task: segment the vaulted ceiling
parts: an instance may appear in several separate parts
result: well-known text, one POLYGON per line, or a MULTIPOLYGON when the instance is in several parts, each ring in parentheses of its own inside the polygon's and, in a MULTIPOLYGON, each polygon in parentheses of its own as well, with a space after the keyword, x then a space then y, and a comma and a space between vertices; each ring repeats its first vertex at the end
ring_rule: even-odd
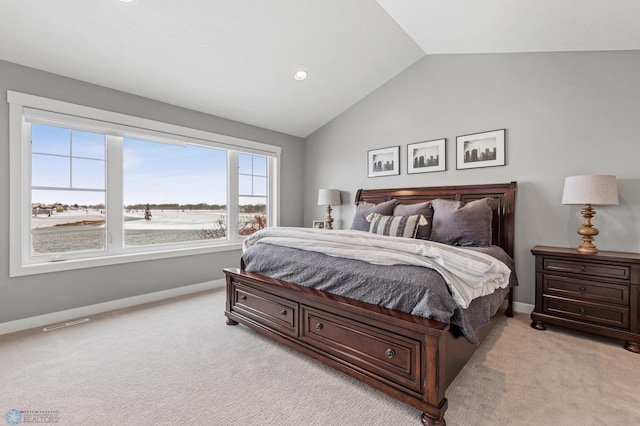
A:
POLYGON ((131 4, 117 0, 0 0, 0 59, 230 119, 298 136, 305 137, 350 107, 425 55, 477 53, 613 50, 640 50, 640 0, 347 0, 134 0, 131 4), (301 82, 293 78, 295 71, 308 70, 308 78, 301 82))

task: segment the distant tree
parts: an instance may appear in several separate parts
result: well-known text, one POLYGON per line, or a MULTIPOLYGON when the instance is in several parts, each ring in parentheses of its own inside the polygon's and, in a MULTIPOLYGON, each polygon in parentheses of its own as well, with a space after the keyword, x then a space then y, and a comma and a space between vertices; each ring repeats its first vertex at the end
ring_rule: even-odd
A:
POLYGON ((151 210, 149 204, 150 203, 147 203, 145 208, 144 217, 146 221, 150 221, 152 217, 151 210))

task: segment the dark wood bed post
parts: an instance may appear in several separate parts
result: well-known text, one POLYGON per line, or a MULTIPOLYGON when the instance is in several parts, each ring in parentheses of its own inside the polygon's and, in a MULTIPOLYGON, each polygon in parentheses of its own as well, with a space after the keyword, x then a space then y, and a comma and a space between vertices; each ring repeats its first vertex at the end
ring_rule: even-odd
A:
POLYGON ((422 413, 421 420, 421 421, 424 426, 446 426, 446 422, 443 417, 435 418, 426 413, 422 413))
POLYGON ((423 378, 424 400, 432 410, 424 410, 421 416, 421 423, 425 426, 446 426, 444 415, 448 406, 448 402, 445 396, 445 390, 446 386, 442 386, 441 380, 446 376, 445 365, 438 360, 446 353, 445 340, 440 336, 449 331, 449 326, 439 331, 441 334, 435 336, 431 335, 425 335, 423 344, 426 349, 423 355, 424 359, 423 364, 428 367, 422 370, 423 378))
MULTIPOLYGON (((504 226, 505 250, 514 261, 515 263, 515 248, 514 244, 515 230, 515 200, 517 188, 517 182, 510 182, 510 188, 505 194, 500 207, 503 211, 501 215, 504 219, 504 226)), ((508 306, 505 315, 509 317, 514 317, 514 289, 512 288, 508 294, 508 306)))
MULTIPOLYGON (((225 309, 226 309, 226 312, 230 312, 232 308, 233 301, 229 296, 233 291, 232 284, 231 282, 227 277, 226 282, 226 291, 227 297, 225 309)), ((228 316, 227 315, 226 324, 231 326, 236 325, 240 324, 239 323, 228 316)))

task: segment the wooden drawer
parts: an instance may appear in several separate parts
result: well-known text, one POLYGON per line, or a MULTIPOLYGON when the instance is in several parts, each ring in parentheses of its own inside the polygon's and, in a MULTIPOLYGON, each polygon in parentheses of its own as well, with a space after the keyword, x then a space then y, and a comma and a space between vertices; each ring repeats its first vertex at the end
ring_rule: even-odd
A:
POLYGON ((372 377, 384 380, 389 384, 399 383, 412 390, 420 392, 422 387, 419 373, 420 353, 421 342, 397 334, 369 327, 364 324, 333 315, 329 313, 302 305, 302 315, 301 340, 306 342, 336 357, 372 377))
POLYGON ((569 277, 546 274, 543 277, 543 290, 545 294, 551 294, 563 297, 574 298, 597 301, 607 303, 611 303, 629 306, 629 286, 622 284, 610 284, 577 279, 569 277))
POLYGON ((566 260, 544 257, 543 267, 545 271, 554 271, 578 274, 588 276, 612 278, 626 280, 630 280, 630 266, 626 265, 604 264, 578 260, 566 260))
POLYGON ((624 329, 629 329, 629 309, 621 306, 608 305, 576 300, 561 298, 548 295, 544 295, 543 300, 543 313, 566 318, 624 329))
POLYGON ((299 307, 298 303, 246 286, 236 281, 233 281, 233 289, 232 310, 258 322, 276 330, 295 337, 298 335, 298 315, 299 307))

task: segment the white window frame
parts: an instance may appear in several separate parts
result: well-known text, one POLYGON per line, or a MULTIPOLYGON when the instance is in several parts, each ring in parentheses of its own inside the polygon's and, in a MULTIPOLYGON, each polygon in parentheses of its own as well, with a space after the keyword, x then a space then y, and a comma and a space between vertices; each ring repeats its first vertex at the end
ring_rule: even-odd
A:
MULTIPOLYGON (((279 226, 279 188, 281 147, 128 115, 13 91, 6 91, 9 108, 10 145, 10 271, 11 277, 182 256, 236 250, 241 248, 243 238, 238 235, 238 201, 239 197, 237 156, 238 152, 268 156, 268 226, 279 226), (173 144, 192 144, 223 149, 229 151, 227 169, 227 239, 198 242, 188 246, 184 244, 136 247, 97 253, 85 258, 71 256, 63 261, 52 261, 49 257, 44 261, 37 261, 32 257, 29 237, 31 214, 30 198, 31 188, 31 175, 30 122, 60 126, 64 125, 75 129, 106 133, 109 142, 122 141, 123 137, 144 139, 173 144)), ((107 188, 122 188, 122 173, 108 176, 107 188)), ((121 190, 116 191, 112 189, 107 191, 107 203, 122 200, 121 190)), ((108 160, 122 163, 121 152, 113 149, 108 160)), ((122 209, 112 209, 107 221, 123 221, 116 213, 122 209)), ((114 247, 122 247, 121 241, 114 241, 114 247)), ((121 239, 115 233, 106 238, 121 239)))

